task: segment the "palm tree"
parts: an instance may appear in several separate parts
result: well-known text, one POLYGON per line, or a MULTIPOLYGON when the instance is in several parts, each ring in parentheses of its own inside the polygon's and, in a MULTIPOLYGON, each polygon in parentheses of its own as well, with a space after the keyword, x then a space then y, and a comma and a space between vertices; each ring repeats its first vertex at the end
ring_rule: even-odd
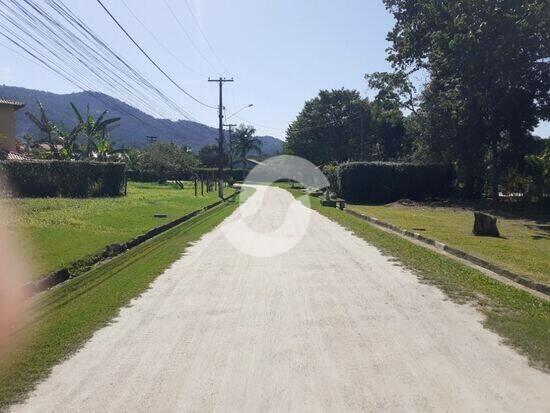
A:
POLYGON ((137 149, 133 147, 128 147, 123 154, 126 165, 129 170, 135 170, 139 169, 142 156, 142 152, 137 149))
POLYGON ((59 141, 59 131, 54 122, 49 119, 41 102, 37 101, 39 112, 39 118, 30 112, 25 113, 29 118, 37 127, 44 137, 37 142, 41 143, 45 143, 49 146, 52 157, 59 159, 60 155, 58 150, 57 145, 59 141))
POLYGON ((113 150, 108 140, 108 126, 120 121, 119 117, 116 118, 104 119, 108 111, 105 111, 96 119, 91 115, 89 105, 87 107, 87 111, 85 119, 74 105, 71 101, 71 106, 76 116, 82 132, 86 138, 85 157, 92 157, 95 152, 101 160, 106 159, 106 156, 113 150))
POLYGON ((231 139, 230 146, 236 155, 237 156, 241 156, 242 166, 242 179, 244 180, 245 169, 246 165, 246 155, 251 152, 262 153, 261 149, 262 141, 254 135, 256 131, 254 127, 241 124, 235 131, 231 139))

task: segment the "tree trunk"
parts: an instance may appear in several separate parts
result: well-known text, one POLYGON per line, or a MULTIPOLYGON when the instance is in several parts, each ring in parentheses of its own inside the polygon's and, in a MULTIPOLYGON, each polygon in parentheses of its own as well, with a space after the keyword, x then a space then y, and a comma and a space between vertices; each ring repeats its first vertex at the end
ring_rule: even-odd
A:
POLYGON ((475 210, 474 214, 475 222, 474 220, 473 234, 477 236, 486 236, 499 237, 500 235, 497 226, 497 218, 491 215, 480 212, 475 210))

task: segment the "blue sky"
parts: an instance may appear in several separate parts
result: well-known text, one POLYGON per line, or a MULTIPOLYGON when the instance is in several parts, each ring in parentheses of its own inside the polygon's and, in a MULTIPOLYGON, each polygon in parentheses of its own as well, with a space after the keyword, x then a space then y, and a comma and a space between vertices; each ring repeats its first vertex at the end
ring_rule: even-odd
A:
MULTIPOLYGON (((306 100, 315 96, 319 90, 344 87, 357 89, 364 95, 369 94, 363 77, 366 72, 389 70, 385 50, 388 45, 385 39, 394 22, 380 0, 348 0, 339 2, 324 0, 284 0, 274 1, 242 0, 187 0, 205 35, 205 39, 183 0, 103 0, 117 18, 163 68, 192 94, 212 105, 217 105, 217 89, 215 84, 207 82, 208 76, 234 76, 235 82, 225 86, 225 105, 229 114, 250 103, 255 104, 238 115, 257 128, 258 133, 283 138, 288 123, 294 119, 306 100), (124 1, 133 12, 171 53, 162 48, 127 9, 124 1), (166 6, 165 1, 177 15, 193 41, 189 40, 166 6)), ((112 47, 136 67, 149 79, 200 121, 213 126, 217 125, 216 112, 197 104, 176 89, 151 65, 119 30, 94 0, 65 0, 66 4, 112 47)), ((61 93, 74 92, 78 89, 49 70, 33 64, 4 47, 6 40, 0 38, 0 83, 61 93)), ((550 135, 550 128, 548 123, 536 131, 544 136, 550 135)), ((243 121, 235 117, 230 120, 237 124, 243 121)))

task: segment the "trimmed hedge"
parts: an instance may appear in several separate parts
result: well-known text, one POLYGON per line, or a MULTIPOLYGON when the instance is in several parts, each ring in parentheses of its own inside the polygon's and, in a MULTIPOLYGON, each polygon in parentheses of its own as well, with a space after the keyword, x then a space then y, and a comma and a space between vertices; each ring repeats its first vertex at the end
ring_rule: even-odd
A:
MULTIPOLYGON (((159 182, 165 180, 193 180, 196 175, 206 177, 216 178, 218 172, 217 168, 196 168, 190 172, 183 172, 174 176, 165 176, 162 180, 156 171, 140 170, 127 170, 127 176, 128 180, 138 182, 159 182)), ((236 181, 241 180, 242 174, 241 170, 236 170, 224 169, 224 179, 236 181)))
MULTIPOLYGON (((226 180, 230 178, 234 181, 240 181, 242 178, 242 169, 234 169, 224 168, 223 173, 226 180)), ((195 168, 194 173, 204 176, 217 176, 218 168, 195 168)), ((249 171, 245 171, 245 178, 249 171)))
POLYGON ((0 173, 7 179, 10 189, 14 195, 24 197, 88 197, 117 196, 122 194, 125 186, 125 171, 126 167, 124 163, 76 161, 37 160, 29 161, 8 161, 0 162, 0 173))
POLYGON ((338 169, 338 181, 339 195, 349 201, 360 201, 391 202, 405 198, 413 200, 419 200, 448 197, 452 194, 454 179, 454 172, 451 166, 437 164, 423 164, 380 162, 352 162, 341 164, 338 169))
POLYGON ((183 172, 176 174, 169 175, 165 175, 161 176, 157 171, 149 170, 127 170, 126 175, 127 179, 131 181, 140 182, 164 182, 168 180, 191 180, 193 175, 191 172, 183 172))

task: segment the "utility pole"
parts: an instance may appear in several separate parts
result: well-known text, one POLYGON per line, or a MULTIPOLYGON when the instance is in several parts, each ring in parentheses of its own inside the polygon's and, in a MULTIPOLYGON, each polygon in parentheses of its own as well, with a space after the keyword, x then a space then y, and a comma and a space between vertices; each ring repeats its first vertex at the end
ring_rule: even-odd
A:
POLYGON ((158 138, 155 136, 147 136, 146 139, 148 140, 149 144, 150 145, 151 145, 156 142, 158 138))
POLYGON ((233 171, 233 167, 232 150, 232 128, 238 126, 235 124, 226 124, 223 126, 228 127, 229 135, 229 154, 230 170, 233 171))
POLYGON ((223 95, 222 91, 223 87, 223 83, 228 82, 233 82, 233 78, 229 79, 220 77, 217 79, 208 79, 209 82, 219 82, 219 130, 218 151, 219 149, 218 158, 218 194, 219 198, 223 199, 223 145, 224 141, 223 120, 223 95))

